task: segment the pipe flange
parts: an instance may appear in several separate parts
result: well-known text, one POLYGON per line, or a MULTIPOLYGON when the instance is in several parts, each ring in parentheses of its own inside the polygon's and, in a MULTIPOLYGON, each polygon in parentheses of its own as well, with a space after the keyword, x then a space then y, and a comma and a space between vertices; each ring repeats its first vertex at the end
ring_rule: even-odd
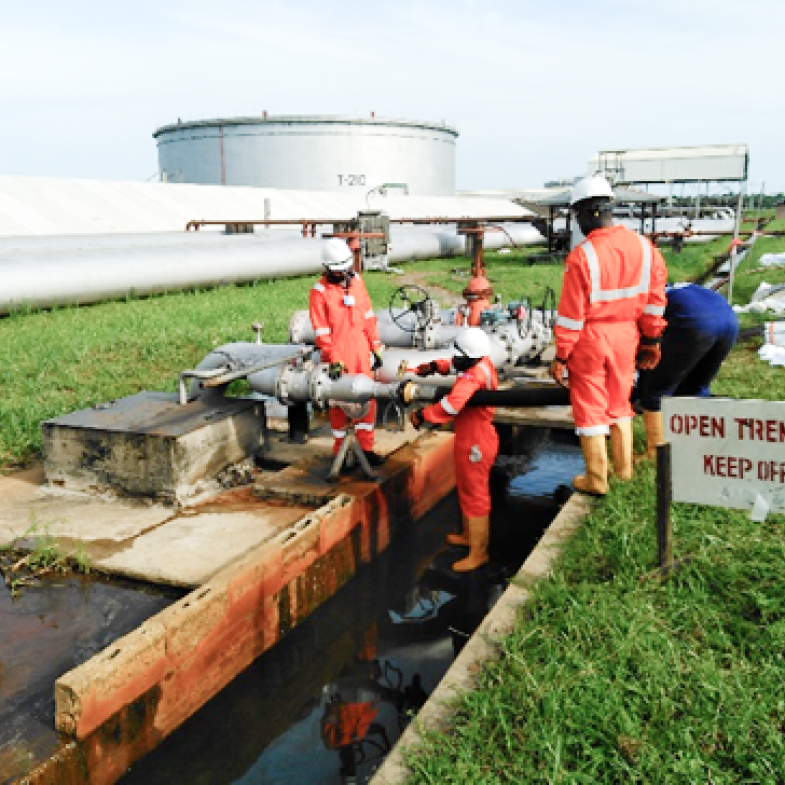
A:
POLYGON ((310 374, 310 380, 309 391, 311 399, 314 403, 324 404, 327 403, 330 385, 330 381, 328 373, 328 365, 322 364, 313 369, 310 374))
POLYGON ((276 379, 275 387, 277 400, 282 404, 287 406, 293 403, 290 399, 288 389, 288 377, 290 370, 288 366, 284 366, 279 373, 276 379))

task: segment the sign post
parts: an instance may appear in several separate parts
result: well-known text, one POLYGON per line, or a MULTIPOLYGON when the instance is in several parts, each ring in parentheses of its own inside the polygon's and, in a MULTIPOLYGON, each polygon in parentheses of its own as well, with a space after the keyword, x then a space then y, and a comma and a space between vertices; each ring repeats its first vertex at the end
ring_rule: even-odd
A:
POLYGON ((710 398, 663 398, 664 440, 671 444, 671 452, 673 500, 711 506, 750 510, 752 520, 763 521, 769 512, 785 513, 785 402, 710 398))
POLYGON ((657 469, 656 481, 657 489, 657 531, 659 566, 662 573, 668 572, 673 568, 671 512, 672 491, 671 454, 671 445, 667 443, 657 445, 656 465, 657 469))

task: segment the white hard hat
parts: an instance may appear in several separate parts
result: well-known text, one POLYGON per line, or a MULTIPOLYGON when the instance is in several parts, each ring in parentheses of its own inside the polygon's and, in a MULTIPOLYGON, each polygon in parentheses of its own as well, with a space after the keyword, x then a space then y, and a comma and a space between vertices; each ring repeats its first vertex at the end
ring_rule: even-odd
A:
POLYGON ((329 238, 324 242, 322 252, 322 263, 328 270, 336 272, 344 272, 348 271, 352 268, 354 260, 352 252, 345 241, 339 238, 329 238))
POLYGON ((459 355, 474 359, 478 359, 490 354, 491 348, 490 340, 486 333, 480 328, 476 327, 469 327, 459 333, 456 337, 453 344, 453 351, 455 355, 459 355))
POLYGON ((607 197, 614 200, 614 193, 607 179, 599 174, 593 176, 580 179, 573 187, 570 198, 570 206, 572 207, 577 203, 586 199, 600 197, 607 197))

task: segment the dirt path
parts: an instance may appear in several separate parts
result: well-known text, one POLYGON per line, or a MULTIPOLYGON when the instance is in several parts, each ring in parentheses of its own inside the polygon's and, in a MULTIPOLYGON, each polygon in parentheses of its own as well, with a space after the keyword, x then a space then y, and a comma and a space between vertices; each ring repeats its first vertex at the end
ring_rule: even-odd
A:
POLYGON ((408 271, 398 278, 402 285, 415 285, 421 287, 438 300, 443 305, 449 307, 455 305, 461 304, 465 301, 462 296, 452 291, 442 287, 429 280, 431 274, 426 274, 415 271, 408 271))

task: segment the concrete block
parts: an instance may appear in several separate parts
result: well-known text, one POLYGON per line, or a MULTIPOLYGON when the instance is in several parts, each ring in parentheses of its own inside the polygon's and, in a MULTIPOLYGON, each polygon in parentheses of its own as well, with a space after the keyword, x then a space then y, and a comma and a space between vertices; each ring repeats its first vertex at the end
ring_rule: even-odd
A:
POLYGON ((58 731, 80 740, 85 738, 110 717, 155 687, 163 678, 166 672, 166 628, 158 615, 116 642, 80 666, 62 676, 55 684, 55 724, 58 731))
POLYGON ((52 484, 80 491, 113 488, 129 494, 149 496, 182 502, 200 493, 222 469, 247 457, 260 445, 265 408, 261 402, 236 399, 224 399, 217 405, 208 406, 199 399, 180 407, 176 394, 143 392, 132 396, 43 422, 43 439, 46 481, 52 484))

